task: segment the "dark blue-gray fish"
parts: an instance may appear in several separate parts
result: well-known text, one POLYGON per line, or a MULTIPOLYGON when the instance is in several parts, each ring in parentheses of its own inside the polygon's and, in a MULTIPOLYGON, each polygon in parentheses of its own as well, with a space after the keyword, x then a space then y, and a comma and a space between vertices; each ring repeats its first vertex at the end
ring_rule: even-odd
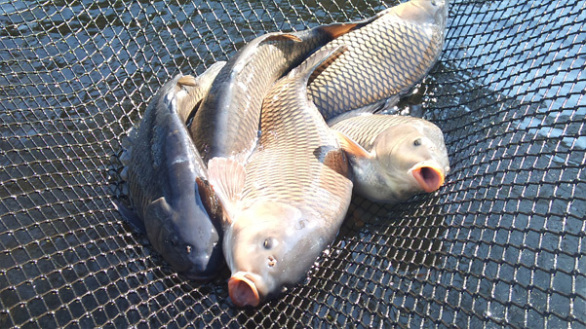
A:
POLYGON ((117 203, 117 208, 126 219, 145 232, 154 249, 162 255, 175 271, 189 279, 208 279, 215 275, 218 269, 224 264, 221 249, 221 236, 218 231, 221 212, 207 179, 206 169, 185 125, 187 119, 197 107, 210 88, 212 81, 225 63, 219 61, 198 77, 177 75, 170 81, 164 84, 153 98, 138 126, 132 129, 127 141, 130 145, 120 158, 125 166, 122 175, 129 187, 130 209, 117 203))

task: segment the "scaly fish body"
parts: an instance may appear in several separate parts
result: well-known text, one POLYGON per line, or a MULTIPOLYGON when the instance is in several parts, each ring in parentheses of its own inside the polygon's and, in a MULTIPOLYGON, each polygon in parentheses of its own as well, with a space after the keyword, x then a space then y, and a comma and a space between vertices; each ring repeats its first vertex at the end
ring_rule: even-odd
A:
POLYGON ((442 49, 447 16, 448 0, 412 0, 383 11, 371 18, 372 22, 339 37, 325 46, 332 49, 344 44, 349 49, 339 58, 321 72, 316 72, 308 88, 309 94, 316 105, 327 121, 339 115, 353 110, 360 111, 365 108, 372 112, 377 110, 382 101, 387 100, 383 105, 388 108, 396 105, 400 96, 407 92, 426 75, 437 60, 442 49))
POLYGON ((373 201, 391 203, 403 201, 418 193, 435 191, 442 186, 445 176, 450 170, 448 156, 442 132, 436 125, 423 119, 408 116, 388 115, 363 115, 343 120, 333 125, 332 129, 341 132, 340 138, 344 148, 349 155, 354 175, 354 187, 356 192, 373 201))
POLYGON ((130 209, 117 205, 122 215, 144 231, 152 245, 177 272, 191 279, 206 279, 214 275, 216 271, 223 263, 220 237, 218 233, 220 214, 209 213, 205 206, 211 204, 211 190, 206 184, 206 169, 190 138, 185 122, 190 113, 198 104, 209 89, 212 81, 225 62, 221 62, 214 65, 198 78, 178 75, 161 87, 149 105, 138 127, 132 129, 129 135, 130 147, 123 153, 122 161, 125 166, 122 174, 129 186, 130 209))
POLYGON ((306 90, 307 80, 314 67, 334 53, 330 50, 326 52, 319 51, 313 62, 304 63, 275 84, 263 102, 259 145, 250 158, 244 169, 225 168, 236 163, 217 158, 209 162, 210 183, 216 188, 214 182, 223 181, 215 178, 216 173, 227 172, 226 176, 240 178, 223 180, 240 181, 243 188, 222 188, 218 194, 221 200, 227 200, 230 225, 225 229, 224 250, 232 275, 229 284, 230 297, 237 306, 256 306, 264 299, 279 293, 283 287, 299 282, 310 268, 318 256, 335 237, 343 220, 350 201, 352 186, 349 176, 348 162, 336 139, 315 106, 308 100, 306 90))
POLYGON ((345 23, 320 26, 312 29, 293 33, 270 33, 257 38, 245 46, 229 61, 216 78, 209 93, 196 113, 191 128, 192 136, 196 146, 201 153, 205 163, 214 157, 224 157, 239 156, 245 159, 256 145, 262 101, 274 82, 290 69, 296 66, 313 51, 340 35, 356 27, 358 23, 345 23))

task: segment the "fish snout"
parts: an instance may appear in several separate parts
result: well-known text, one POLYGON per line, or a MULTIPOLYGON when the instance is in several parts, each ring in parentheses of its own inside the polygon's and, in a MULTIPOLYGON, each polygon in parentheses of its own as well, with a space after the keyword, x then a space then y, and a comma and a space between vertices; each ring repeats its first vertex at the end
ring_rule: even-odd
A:
POLYGON ((225 264, 222 255, 221 243, 217 241, 209 241, 200 245, 193 245, 187 244, 186 249, 187 263, 191 265, 189 270, 192 274, 191 276, 199 280, 205 280, 210 279, 216 276, 219 269, 225 264))
POLYGON ((440 167, 427 164, 419 165, 412 169, 411 173, 419 185, 426 193, 430 193, 436 191, 443 185, 445 177, 444 171, 440 167))
POLYGON ((228 283, 229 294, 230 298, 235 305, 239 307, 249 306, 256 307, 260 302, 260 295, 255 281, 258 281, 255 274, 240 271, 234 274, 233 274, 228 283))
POLYGON ((202 275, 204 275, 208 272, 210 272, 210 267, 212 267, 210 263, 210 254, 203 252, 197 253, 190 251, 188 251, 188 256, 193 268, 197 273, 202 273, 202 275))

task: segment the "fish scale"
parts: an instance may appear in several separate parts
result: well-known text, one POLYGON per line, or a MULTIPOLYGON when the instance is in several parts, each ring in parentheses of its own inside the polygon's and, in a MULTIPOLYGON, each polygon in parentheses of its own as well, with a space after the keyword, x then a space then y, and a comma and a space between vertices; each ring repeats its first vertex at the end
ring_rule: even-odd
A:
POLYGON ((254 39, 230 59, 214 81, 209 93, 196 113, 190 129, 194 142, 206 163, 214 157, 242 156, 245 160, 256 144, 258 135, 260 112, 263 99, 274 82, 290 69, 296 66, 314 50, 350 30, 367 23, 369 21, 362 21, 358 23, 344 23, 325 25, 308 30, 292 33, 270 33, 254 39))
POLYGON ((409 116, 394 115, 378 116, 375 124, 371 115, 363 115, 341 121, 333 125, 332 129, 338 130, 346 135, 366 149, 371 151, 378 135, 390 127, 402 124, 413 124, 417 123, 421 125, 432 127, 434 127, 429 129, 435 129, 435 125, 423 119, 409 116))
MULTIPOLYGON (((385 99, 392 98, 387 107, 395 105, 398 101, 398 97, 404 94, 424 77, 437 60, 442 49, 447 11, 447 2, 433 6, 431 0, 413 0, 380 12, 371 23, 337 38, 325 46, 333 49, 341 45, 347 46, 348 50, 343 55, 314 77, 308 88, 308 93, 326 120, 329 120, 339 115, 354 109, 359 109, 385 99), (426 16, 420 17, 414 14, 403 13, 415 7, 423 7, 430 8, 426 16)), ((419 14, 423 11, 416 8, 415 12, 419 14)))
MULTIPOLYGON (((315 67, 331 56, 338 55, 342 49, 317 51, 316 55, 293 70, 272 87, 263 102, 260 124, 262 133, 259 142, 259 146, 252 154, 244 167, 240 167, 245 176, 240 193, 234 199, 225 197, 232 188, 218 188, 223 204, 228 205, 230 222, 225 229, 224 249, 227 262, 232 272, 229 288, 231 298, 237 306, 255 305, 268 296, 278 294, 283 286, 297 283, 310 268, 318 256, 337 234, 350 202, 352 183, 349 178, 348 162, 334 135, 315 106, 308 99, 306 87, 309 76, 315 67)), ((211 181, 235 182, 235 180, 215 178, 215 175, 225 173, 216 163, 226 165, 230 168, 239 162, 232 160, 211 159, 209 167, 211 181)))

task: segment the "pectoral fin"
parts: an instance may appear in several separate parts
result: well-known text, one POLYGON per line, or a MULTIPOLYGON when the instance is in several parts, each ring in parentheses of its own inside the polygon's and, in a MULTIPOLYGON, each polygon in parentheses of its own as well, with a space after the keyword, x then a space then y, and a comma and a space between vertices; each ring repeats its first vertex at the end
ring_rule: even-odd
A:
POLYGON ((148 218, 152 218, 154 220, 160 220, 160 221, 172 218, 172 209, 166 201, 164 197, 160 197, 149 204, 146 209, 145 222, 148 218))
POLYGON ((168 230, 162 229, 165 227, 169 227, 173 219, 173 211, 163 196, 151 202, 146 208, 144 215, 144 222, 147 236, 151 244, 159 251, 163 250, 165 240, 168 236, 168 230))
POLYGON ((209 182, 197 177, 196 180, 198 187, 199 194, 203 204, 209 215, 213 218, 221 218, 222 210, 221 202, 216 195, 212 187, 209 182))
POLYGON ((341 149, 334 149, 336 150, 331 150, 325 155, 323 163, 330 168, 341 175, 347 178, 350 178, 350 166, 347 157, 341 149))
POLYGON ((355 157, 362 158, 370 159, 375 156, 369 152, 360 145, 350 138, 341 132, 336 130, 332 130, 337 138, 339 143, 341 147, 346 153, 355 157))
POLYGON ((241 192, 243 188, 246 175, 244 166, 239 162, 233 159, 217 157, 211 159, 208 163, 208 179, 211 186, 212 186, 224 209, 225 214, 224 219, 228 225, 231 224, 235 209, 236 204, 239 199, 241 192))
POLYGON ((127 222, 133 227, 138 230, 142 233, 146 233, 146 229, 144 224, 137 214, 133 211, 116 200, 112 200, 113 205, 123 218, 127 222))

